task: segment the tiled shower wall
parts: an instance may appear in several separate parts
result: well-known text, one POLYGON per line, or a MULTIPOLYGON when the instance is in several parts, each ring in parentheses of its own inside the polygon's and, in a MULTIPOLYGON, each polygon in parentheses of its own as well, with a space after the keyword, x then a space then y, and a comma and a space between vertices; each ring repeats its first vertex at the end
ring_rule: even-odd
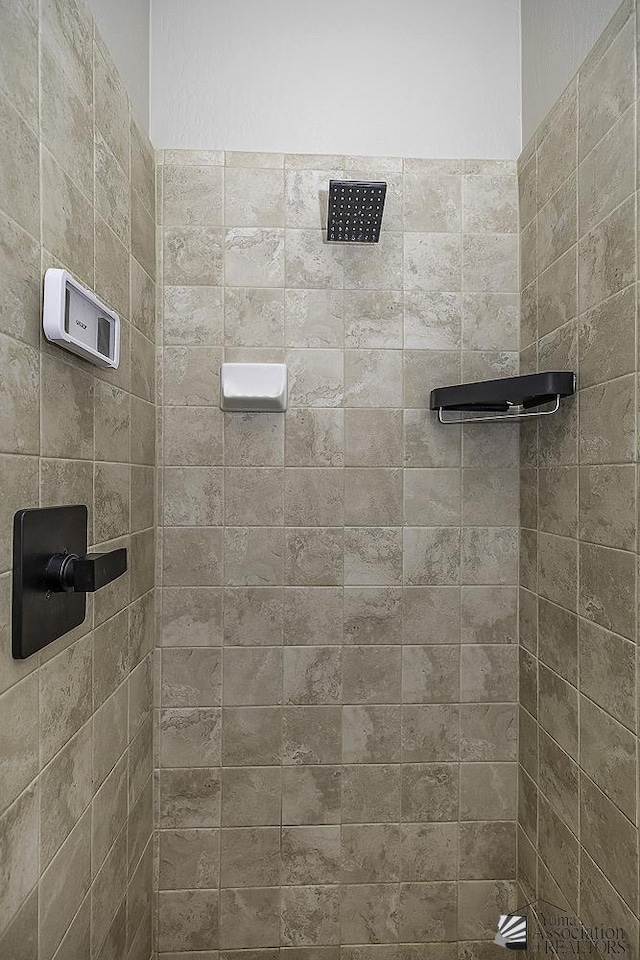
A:
POLYGON ((85 8, 71 0, 0 0, 0 633, 0 956, 5 960, 148 960, 151 954, 152 778, 151 660, 153 656, 154 294, 154 156, 133 120, 117 74, 85 8), (89 506, 89 544, 129 547, 130 572, 90 600, 85 625, 25 661, 11 660, 10 616, 12 520, 18 508, 81 502, 89 506), (44 342, 40 333, 42 273, 48 266, 65 266, 122 314, 122 362, 118 372, 105 372, 44 342))
POLYGON ((578 370, 579 391, 554 417, 522 430, 520 605, 520 759, 518 875, 524 901, 538 896, 577 913, 587 926, 625 927, 629 955, 638 955, 637 706, 636 667, 637 460, 636 243, 636 10, 626 1, 519 161, 522 272, 522 372, 563 368, 578 370))
POLYGON ((301 957, 371 956, 373 943, 387 956, 422 956, 424 942, 441 942, 437 957, 457 957, 456 941, 492 940, 497 913, 515 903, 518 494, 518 436, 512 427, 442 427, 427 409, 430 389, 441 384, 516 372, 518 363, 517 207, 515 165, 507 162, 443 161, 164 151, 159 179, 163 292, 161 481, 162 587, 157 813, 159 832, 159 955, 165 959, 273 947, 301 957), (382 237, 379 246, 327 245, 321 228, 328 180, 344 176, 389 182, 382 237), (287 415, 220 414, 219 369, 222 360, 287 361, 290 395, 287 415))

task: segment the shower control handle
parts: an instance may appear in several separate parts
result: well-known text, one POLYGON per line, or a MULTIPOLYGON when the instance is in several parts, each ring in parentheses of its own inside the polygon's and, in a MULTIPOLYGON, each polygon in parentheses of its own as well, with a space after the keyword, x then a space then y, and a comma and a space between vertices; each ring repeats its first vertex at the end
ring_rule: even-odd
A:
POLYGON ((102 553, 92 553, 80 557, 75 554, 63 553, 53 554, 46 565, 46 579, 51 589, 56 591, 88 593, 96 591, 127 572, 127 551, 125 547, 111 551, 102 553))

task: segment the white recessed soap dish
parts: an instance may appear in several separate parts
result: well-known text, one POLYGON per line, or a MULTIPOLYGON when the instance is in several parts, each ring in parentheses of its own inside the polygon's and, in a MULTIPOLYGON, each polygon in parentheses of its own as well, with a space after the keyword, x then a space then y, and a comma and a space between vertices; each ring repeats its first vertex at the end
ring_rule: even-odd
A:
POLYGON ((222 363, 220 374, 220 406, 223 411, 248 412, 284 412, 287 408, 287 364, 277 363, 222 363))

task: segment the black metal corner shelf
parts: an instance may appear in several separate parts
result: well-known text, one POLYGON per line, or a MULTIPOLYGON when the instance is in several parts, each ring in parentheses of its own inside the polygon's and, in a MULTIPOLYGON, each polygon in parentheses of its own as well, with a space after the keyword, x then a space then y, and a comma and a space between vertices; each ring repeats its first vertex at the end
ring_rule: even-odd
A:
POLYGON ((430 391, 430 410, 437 410, 440 422, 444 424, 454 423, 511 421, 550 415, 558 411, 561 399, 572 395, 576 388, 576 374, 572 371, 549 371, 540 373, 442 387, 430 391), (503 416, 475 416, 464 418, 444 419, 444 412, 503 413, 503 416), (538 409, 551 403, 553 407, 549 409, 538 409))

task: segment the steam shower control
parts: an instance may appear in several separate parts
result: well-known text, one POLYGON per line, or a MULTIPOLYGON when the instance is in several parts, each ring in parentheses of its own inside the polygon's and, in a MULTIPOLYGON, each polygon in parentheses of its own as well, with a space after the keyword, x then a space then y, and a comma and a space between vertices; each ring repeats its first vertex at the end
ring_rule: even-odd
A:
POLYGON ((46 565, 46 577, 50 584, 52 590, 70 592, 94 592, 125 573, 127 568, 127 552, 124 547, 110 552, 91 554, 81 558, 73 554, 54 554, 46 565))
POLYGON ((14 658, 26 658, 83 623, 86 616, 86 594, 100 589, 124 574, 127 569, 127 550, 121 547, 110 552, 87 554, 87 535, 88 511, 85 505, 18 510, 14 519, 12 623, 12 653, 14 658))

